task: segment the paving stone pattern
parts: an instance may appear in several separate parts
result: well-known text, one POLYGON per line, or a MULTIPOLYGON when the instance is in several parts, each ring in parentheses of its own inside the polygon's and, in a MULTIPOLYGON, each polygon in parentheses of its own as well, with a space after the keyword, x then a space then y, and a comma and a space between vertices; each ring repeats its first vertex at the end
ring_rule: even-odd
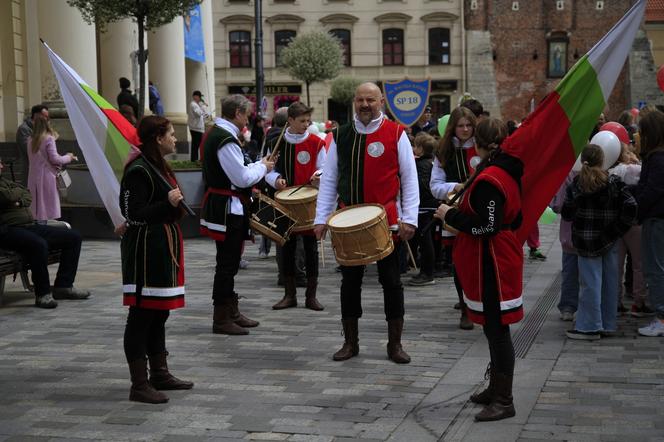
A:
MULTIPOLYGON (((186 441, 215 440, 361 441, 399 440, 479 440, 476 432, 502 428, 515 439, 589 440, 593 441, 664 440, 664 389, 663 340, 635 337, 636 320, 621 320, 624 336, 592 343, 564 342, 564 326, 552 312, 542 345, 552 339, 559 345, 536 401, 528 406, 517 403, 518 421, 507 427, 460 423, 459 416, 471 416, 479 410, 465 403, 467 392, 462 390, 454 410, 429 407, 426 400, 435 392, 453 393, 441 380, 466 361, 471 349, 486 344, 480 327, 468 332, 458 329, 458 312, 452 308, 457 299, 450 278, 423 288, 406 287, 406 312, 403 344, 413 359, 410 365, 396 365, 386 358, 387 330, 375 265, 368 267, 363 288, 364 317, 360 320, 360 356, 344 362, 332 362, 331 355, 342 343, 339 302, 339 278, 328 242, 325 268, 321 268, 319 298, 326 308, 322 313, 303 308, 303 289, 298 289, 300 307, 276 312, 270 306, 281 298, 284 290, 277 287, 273 249, 268 260, 257 259, 257 244, 247 243, 245 255, 250 267, 240 271, 236 281, 242 312, 262 323, 247 336, 235 337, 211 334, 211 290, 214 267, 214 242, 201 239, 186 241, 187 307, 171 313, 167 326, 169 365, 173 374, 195 382, 194 390, 167 392, 170 402, 158 406, 128 402, 129 378, 122 347, 126 309, 121 306, 119 243, 111 241, 85 241, 76 285, 94 290, 94 297, 86 301, 62 301, 55 310, 35 309, 30 294, 22 292, 18 283, 9 281, 0 314, 0 441, 95 440, 133 440, 186 441), (418 421, 426 436, 400 431, 409 420, 418 421)), ((546 253, 557 249, 557 226, 542 226, 542 248, 546 253)), ((559 264, 526 261, 524 282, 536 281, 543 268, 559 264)), ((480 352, 485 357, 474 371, 483 371, 487 352, 480 352)), ((478 386, 483 379, 478 375, 471 381, 478 386)))

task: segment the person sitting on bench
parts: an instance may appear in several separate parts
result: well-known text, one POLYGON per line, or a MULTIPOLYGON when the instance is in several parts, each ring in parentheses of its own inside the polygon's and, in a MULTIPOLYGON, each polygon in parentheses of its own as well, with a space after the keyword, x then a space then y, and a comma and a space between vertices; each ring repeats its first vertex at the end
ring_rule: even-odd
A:
POLYGON ((87 299, 91 292, 74 289, 73 284, 77 270, 82 240, 81 235, 74 230, 34 223, 30 208, 32 200, 30 193, 25 187, 2 177, 3 164, 0 159, 0 244, 2 248, 19 253, 31 269, 36 298, 35 305, 41 308, 57 308, 56 299, 87 299), (49 250, 61 250, 60 262, 53 288, 51 290, 47 265, 49 250))

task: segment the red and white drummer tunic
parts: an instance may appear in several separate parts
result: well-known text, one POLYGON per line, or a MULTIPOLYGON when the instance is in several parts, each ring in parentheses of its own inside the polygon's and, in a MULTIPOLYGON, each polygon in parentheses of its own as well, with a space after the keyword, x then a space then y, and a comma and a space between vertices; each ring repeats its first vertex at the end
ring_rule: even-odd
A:
POLYGON ((319 190, 315 224, 324 224, 337 206, 337 194, 340 203, 345 206, 366 203, 379 203, 385 207, 390 226, 395 229, 399 221, 417 227, 419 200, 419 188, 416 167, 411 145, 403 127, 387 119, 381 114, 378 118, 372 121, 366 126, 356 119, 352 122, 336 129, 329 149, 319 190))
MULTIPOLYGON (((277 179, 282 178, 286 180, 288 186, 298 186, 309 183, 313 174, 318 171, 322 171, 325 161, 326 153, 324 140, 307 132, 300 134, 292 134, 288 128, 279 143, 279 156, 274 168, 265 178, 268 184, 275 188, 277 179)), ((276 149, 276 138, 269 151, 276 149)))

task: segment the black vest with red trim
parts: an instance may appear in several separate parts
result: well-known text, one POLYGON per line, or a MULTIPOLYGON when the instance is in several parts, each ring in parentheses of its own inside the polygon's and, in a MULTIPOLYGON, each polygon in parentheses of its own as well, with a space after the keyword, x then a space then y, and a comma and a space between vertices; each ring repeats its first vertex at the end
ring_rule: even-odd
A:
MULTIPOLYGON (((275 166, 275 171, 279 173, 286 181, 288 186, 297 186, 309 183, 312 176, 317 171, 317 160, 321 149, 325 147, 325 141, 314 135, 310 135, 301 142, 296 144, 288 143, 284 136, 279 143, 279 156, 275 166)), ((270 151, 274 151, 276 143, 276 138, 270 146, 270 151)))
POLYGON ((474 146, 469 148, 457 147, 453 147, 453 155, 452 159, 446 162, 444 168, 447 182, 451 182, 462 183, 466 181, 475 170, 470 166, 470 161, 472 157, 477 156, 477 154, 474 146))
MULTIPOLYGON (((208 236, 213 239, 221 241, 225 240, 227 221, 227 216, 230 212, 230 204, 231 196, 235 196, 246 202, 251 196, 251 187, 243 189, 233 189, 230 179, 221 166, 217 155, 219 150, 228 144, 238 144, 237 139, 229 132, 220 127, 215 125, 206 133, 202 150, 202 174, 205 190, 201 211, 200 230, 201 234, 208 236)), ((244 162, 245 166, 250 162, 245 155, 244 162)), ((247 212, 245 204, 245 217, 247 212)))
MULTIPOLYGON (((484 317, 482 299, 483 285, 485 281, 482 256, 484 243, 487 242, 493 263, 499 297, 502 324, 506 325, 520 321, 523 317, 522 296, 523 253, 521 243, 517 240, 514 229, 507 228, 490 237, 476 236, 461 232, 457 236, 453 251, 455 267, 465 295, 469 318, 475 323, 484 324, 484 317)), ((489 166, 480 173, 465 193, 459 208, 462 213, 475 214, 469 202, 472 194, 478 183, 484 181, 489 183, 500 191, 505 198, 502 225, 507 226, 512 225, 521 215, 521 196, 518 182, 505 170, 496 166, 489 166)))
POLYGON ((338 163, 338 178, 337 189, 341 203, 346 206, 367 203, 378 203, 384 206, 386 211, 389 225, 395 225, 398 221, 398 214, 396 202, 400 189, 398 149, 398 143, 403 131, 403 127, 387 119, 383 119, 378 129, 370 134, 361 134, 356 131, 353 123, 342 126, 333 132, 337 149, 338 163))

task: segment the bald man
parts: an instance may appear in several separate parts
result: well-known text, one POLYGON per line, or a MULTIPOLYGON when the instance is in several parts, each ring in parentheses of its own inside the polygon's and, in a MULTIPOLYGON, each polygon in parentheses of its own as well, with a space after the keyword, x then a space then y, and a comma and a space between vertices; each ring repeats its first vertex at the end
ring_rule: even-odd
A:
MULTIPOLYGON (((403 243, 412 237, 417 226, 419 199, 417 172, 411 146, 403 127, 387 119, 383 113, 384 99, 378 86, 372 83, 363 83, 356 89, 354 99, 354 121, 334 130, 320 185, 314 229, 317 237, 322 239, 326 232, 326 221, 336 208, 338 195, 340 205, 347 206, 366 203, 377 203, 384 206, 395 243, 395 249, 391 254, 377 262, 379 278, 384 294, 384 306, 388 330, 387 354, 389 359, 397 363, 410 363, 410 356, 402 349, 401 338, 404 321, 404 298, 400 275, 398 252, 403 243), (350 173, 351 170, 361 170, 361 174, 350 173)), ((362 315, 361 288, 365 266, 341 266, 342 281, 340 298, 345 341, 341 349, 332 356, 335 361, 346 360, 359 354, 358 321, 362 315)))

